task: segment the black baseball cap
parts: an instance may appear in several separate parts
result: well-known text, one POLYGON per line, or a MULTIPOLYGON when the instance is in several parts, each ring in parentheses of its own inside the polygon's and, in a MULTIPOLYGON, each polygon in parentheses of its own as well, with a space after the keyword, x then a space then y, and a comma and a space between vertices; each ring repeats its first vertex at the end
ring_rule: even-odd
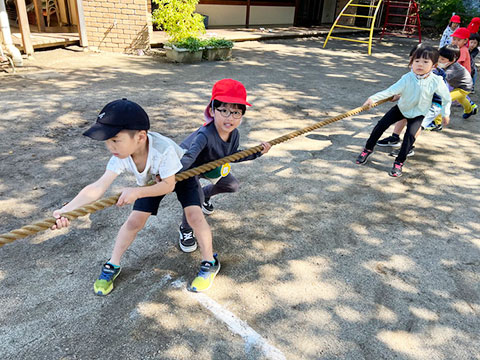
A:
POLYGON ((89 129, 82 134, 96 140, 104 141, 111 138, 123 130, 147 130, 150 128, 149 117, 143 108, 135 102, 122 98, 108 103, 101 111, 96 120, 96 123, 89 129))

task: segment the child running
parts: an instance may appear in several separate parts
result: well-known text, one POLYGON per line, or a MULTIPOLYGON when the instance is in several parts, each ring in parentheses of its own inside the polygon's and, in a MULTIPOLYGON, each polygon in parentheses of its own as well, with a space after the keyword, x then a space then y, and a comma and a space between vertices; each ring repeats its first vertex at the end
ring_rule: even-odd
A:
POLYGON ((451 36, 458 27, 460 26, 461 20, 460 16, 456 15, 453 15, 450 20, 450 21, 448 25, 444 31, 441 39, 439 44, 439 48, 440 48, 451 43, 452 39, 451 36))
POLYGON ((464 67, 470 74, 471 72, 470 55, 468 47, 468 43, 471 33, 467 28, 457 28, 451 36, 452 40, 451 44, 457 46, 460 50, 460 54, 458 58, 457 62, 464 67))
POLYGON ((442 78, 431 73, 438 60, 439 54, 437 50, 429 46, 418 48, 413 54, 410 60, 411 71, 401 77, 401 79, 387 89, 377 93, 367 99, 363 106, 370 106, 375 102, 396 95, 401 95, 398 103, 383 116, 374 128, 363 150, 357 158, 356 164, 365 164, 368 158, 372 154, 376 143, 387 128, 391 125, 405 118, 407 122, 407 129, 398 155, 395 160, 389 175, 393 177, 402 177, 402 170, 408 151, 413 145, 415 141, 415 136, 426 114, 431 106, 434 92, 440 96, 442 103, 442 113, 444 125, 449 123, 451 100, 448 89, 442 78))
MULTIPOLYGON (((247 91, 241 82, 231 79, 223 79, 214 84, 210 101, 205 110, 205 124, 186 138, 180 145, 186 152, 181 161, 184 170, 199 166, 203 164, 238 152, 240 134, 237 128, 242 123, 242 118, 246 111, 246 105, 251 106, 247 101, 247 91)), ((210 198, 218 194, 238 191, 239 183, 235 177, 229 173, 230 165, 226 164, 221 167, 201 176, 213 182, 202 189, 199 182, 199 176, 195 177, 201 202, 202 208, 198 207, 197 212, 202 211, 207 214, 212 214, 213 208, 210 198)), ((197 246, 195 237, 196 231, 192 230, 190 221, 184 212, 183 220, 179 230, 180 235, 179 245, 183 252, 193 252, 197 246)), ((268 152, 272 146, 268 143, 262 142, 263 150, 260 152, 239 160, 237 162, 252 160, 268 152)))
MULTIPOLYGON (((210 229, 202 213, 197 217, 190 217, 192 205, 200 205, 194 179, 181 181, 175 185, 175 174, 183 167, 180 161, 185 151, 171 140, 155 132, 148 132, 150 125, 148 115, 139 105, 126 99, 120 99, 107 104, 98 115, 96 123, 83 134, 95 140, 105 141, 105 145, 112 155, 107 165, 105 173, 95 182, 83 188, 73 200, 52 214, 57 220, 53 230, 68 226, 69 222, 62 214, 99 199, 120 174, 126 172, 134 174, 138 187, 131 187, 123 189, 117 203, 118 207, 133 203, 133 210, 118 232, 111 257, 103 266, 99 277, 94 284, 94 292, 98 295, 107 295, 113 290, 114 282, 121 270, 120 264, 122 256, 135 239, 137 234, 144 226, 149 216, 157 214, 159 204, 165 194, 175 191, 186 212, 190 222, 199 235, 199 243, 203 245, 206 260, 214 261, 211 251, 211 234, 210 229), (153 180, 154 186, 143 186, 153 180)), ((220 266, 217 260, 214 267, 218 273, 220 266)))
MULTIPOLYGON (((450 93, 452 101, 458 101, 463 106, 464 110, 463 118, 467 119, 471 116, 476 114, 478 110, 478 106, 470 102, 467 97, 473 87, 473 82, 469 72, 464 67, 459 64, 457 60, 460 55, 460 51, 458 47, 452 44, 451 44, 444 47, 439 50, 439 56, 438 67, 445 69, 447 82, 453 90, 450 93)), ((440 123, 440 119, 438 116, 435 121, 436 123, 440 123)))

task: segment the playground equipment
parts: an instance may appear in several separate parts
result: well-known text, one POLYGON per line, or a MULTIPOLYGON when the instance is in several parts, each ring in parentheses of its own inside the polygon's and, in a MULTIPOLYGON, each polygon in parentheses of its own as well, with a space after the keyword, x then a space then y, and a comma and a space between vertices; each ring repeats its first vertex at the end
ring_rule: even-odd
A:
POLYGON ((386 35, 401 36, 414 37, 418 37, 420 43, 421 41, 421 26, 419 14, 419 6, 415 0, 385 0, 385 19, 381 35, 380 36, 380 40, 386 35), (400 31, 392 32, 394 31, 387 31, 387 28, 396 28, 400 31))
POLYGON ((368 55, 371 55, 372 39, 375 22, 379 9, 382 4, 382 0, 371 0, 367 3, 353 2, 357 0, 350 0, 345 6, 337 17, 328 34, 323 46, 324 49, 330 39, 342 40, 355 42, 366 43, 368 44, 368 55), (332 36, 332 33, 335 28, 339 28, 348 29, 369 31, 369 41, 342 37, 336 36, 332 36), (366 26, 355 26, 355 22, 356 18, 362 19, 366 19, 366 26), (358 14, 359 9, 368 8, 368 15, 358 14), (340 24, 338 23, 342 18, 347 20, 347 24, 340 24))
MULTIPOLYGON (((175 180, 178 182, 189 178, 212 170, 224 164, 238 160, 259 152, 264 149, 260 144, 256 146, 228 156, 180 173, 175 176, 175 180)), ((51 217, 49 218, 23 227, 4 234, 0 234, 0 247, 8 243, 51 228, 56 222, 55 218, 51 217)), ((269 141, 272 146, 276 145, 312 131, 329 124, 345 118, 354 115, 371 108, 372 107, 362 106, 339 115, 318 122, 313 125, 304 128, 287 134, 269 141)), ((110 197, 101 199, 69 212, 60 215, 71 220, 86 215, 116 204, 120 194, 117 194, 110 197)), ((391 100, 391 97, 373 104, 372 108, 391 100)))

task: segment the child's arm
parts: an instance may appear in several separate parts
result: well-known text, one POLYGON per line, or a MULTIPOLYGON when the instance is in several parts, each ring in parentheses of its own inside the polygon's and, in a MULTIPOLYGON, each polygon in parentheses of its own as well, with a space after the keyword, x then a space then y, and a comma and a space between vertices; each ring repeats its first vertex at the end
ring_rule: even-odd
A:
POLYGON ((135 201, 140 198, 147 197, 154 197, 164 195, 169 193, 173 191, 175 187, 175 175, 172 175, 164 179, 162 179, 157 175, 156 181, 158 182, 155 185, 142 187, 128 188, 124 188, 117 202, 116 206, 121 206, 133 203, 135 201))
POLYGON ((405 88, 406 84, 406 80, 405 77, 407 74, 403 76, 398 81, 385 90, 377 93, 369 97, 365 103, 362 105, 370 107, 376 102, 390 97, 396 95, 401 95, 401 94, 405 88))
POLYGON ((189 169, 195 161, 202 150, 204 149, 208 142, 206 136, 200 133, 193 139, 193 140, 189 148, 183 156, 181 160, 182 166, 183 166, 182 171, 189 169))
POLYGON ((450 93, 447 86, 444 81, 440 77, 438 84, 438 86, 436 92, 441 98, 442 100, 442 122, 444 126, 448 126, 450 119, 450 110, 452 101, 450 93))
POLYGON ((98 180, 93 183, 86 186, 78 193, 76 197, 60 209, 54 211, 53 215, 57 220, 56 225, 52 225, 52 230, 58 229, 65 227, 69 225, 69 221, 65 217, 61 217, 61 214, 67 212, 74 210, 82 206, 97 200, 105 193, 108 188, 113 182, 118 175, 118 174, 110 170, 106 170, 104 174, 98 180))

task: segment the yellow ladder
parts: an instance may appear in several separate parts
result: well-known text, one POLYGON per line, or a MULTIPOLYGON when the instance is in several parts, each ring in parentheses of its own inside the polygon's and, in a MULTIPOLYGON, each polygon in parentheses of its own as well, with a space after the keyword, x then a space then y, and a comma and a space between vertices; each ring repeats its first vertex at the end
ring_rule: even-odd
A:
POLYGON ((376 17, 379 9, 382 3, 382 0, 379 0, 375 5, 375 1, 370 1, 370 4, 352 3, 356 0, 350 0, 345 6, 337 17, 328 34, 324 43, 323 47, 324 49, 330 39, 342 40, 355 42, 366 43, 368 44, 368 55, 371 55, 372 40, 376 17), (367 41, 335 36, 331 35, 334 28, 340 28, 360 30, 365 30, 369 31, 369 40, 367 41), (337 24, 341 17, 365 18, 369 19, 370 27, 360 27, 347 25, 343 25, 337 24), (346 10, 350 8, 358 8, 361 7, 365 7, 370 8, 369 15, 361 15, 346 13, 346 10))

